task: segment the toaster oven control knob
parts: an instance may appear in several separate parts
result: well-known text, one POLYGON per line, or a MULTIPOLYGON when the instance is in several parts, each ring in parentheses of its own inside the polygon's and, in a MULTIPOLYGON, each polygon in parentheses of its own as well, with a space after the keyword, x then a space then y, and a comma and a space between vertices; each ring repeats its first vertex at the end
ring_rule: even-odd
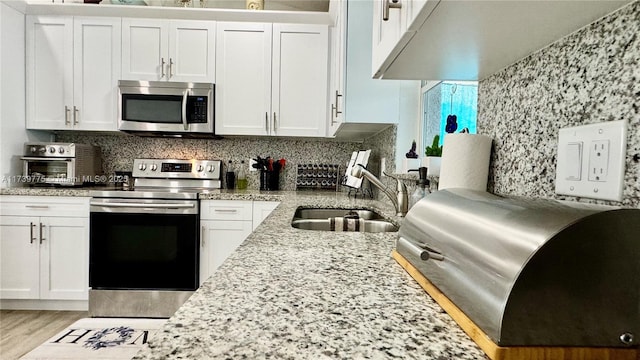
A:
POLYGON ((147 166, 145 165, 147 164, 141 163, 138 168, 140 169, 138 170, 145 171, 147 166))
POLYGON ((157 166, 156 164, 152 164, 150 168, 152 170, 150 171, 155 171, 157 170, 157 166))

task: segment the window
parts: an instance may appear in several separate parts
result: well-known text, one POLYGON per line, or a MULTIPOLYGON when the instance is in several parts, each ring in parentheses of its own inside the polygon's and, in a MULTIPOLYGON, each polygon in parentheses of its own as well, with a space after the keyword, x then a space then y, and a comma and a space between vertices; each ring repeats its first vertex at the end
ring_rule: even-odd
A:
POLYGON ((446 81, 442 82, 432 81, 422 81, 421 86, 422 142, 423 146, 420 155, 424 157, 424 148, 432 143, 435 135, 440 135, 440 145, 443 144, 448 115, 456 115, 457 121, 457 129, 453 132, 459 132, 466 128, 472 133, 476 133, 477 111, 477 82, 460 82, 446 81))

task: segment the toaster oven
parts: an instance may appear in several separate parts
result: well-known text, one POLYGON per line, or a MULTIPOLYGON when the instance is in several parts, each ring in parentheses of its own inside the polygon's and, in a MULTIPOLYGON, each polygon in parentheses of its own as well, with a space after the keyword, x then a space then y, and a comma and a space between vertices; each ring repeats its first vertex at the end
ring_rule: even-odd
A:
POLYGON ((101 182, 103 172, 102 167, 100 148, 91 145, 71 143, 59 143, 29 142, 24 144, 23 169, 23 178, 33 185, 52 185, 77 186, 86 183, 101 182))

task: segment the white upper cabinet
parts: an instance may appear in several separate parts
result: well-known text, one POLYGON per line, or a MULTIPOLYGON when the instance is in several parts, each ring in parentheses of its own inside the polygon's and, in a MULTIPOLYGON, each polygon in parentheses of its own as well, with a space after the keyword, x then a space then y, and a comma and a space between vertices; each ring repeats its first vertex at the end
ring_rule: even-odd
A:
POLYGON ((398 0, 399 9, 390 9, 389 21, 383 21, 381 14, 385 3, 393 0, 376 0, 373 22, 374 42, 372 66, 374 77, 390 79, 445 80, 481 80, 613 11, 633 0, 591 1, 587 0, 565 1, 452 1, 430 0, 398 0))
POLYGON ((216 54, 216 91, 217 95, 216 118, 216 134, 223 135, 319 136, 324 137, 327 118, 328 61, 328 26, 321 25, 219 22, 217 27, 216 54))
POLYGON ((27 129, 64 130, 91 130, 112 131, 116 130, 117 84, 120 74, 121 23, 120 19, 93 17, 87 18, 64 16, 27 16, 26 35, 27 129))
POLYGON ((401 0, 394 3, 392 0, 374 0, 373 3, 372 43, 373 47, 372 56, 372 67, 374 70, 380 68, 383 63, 391 53, 406 28, 406 12, 407 8, 406 3, 411 0, 401 0))
POLYGON ((379 34, 372 34, 372 16, 378 3, 373 1, 342 0, 331 2, 336 5, 335 24, 332 41, 332 83, 334 87, 329 91, 331 116, 328 135, 343 138, 365 138, 374 134, 393 123, 399 123, 402 117, 401 100, 401 91, 402 81, 382 81, 371 78, 372 52, 375 56, 375 49, 379 34))
POLYGON ((164 20, 152 19, 131 19, 123 18, 122 61, 122 78, 128 80, 199 82, 215 83, 215 22, 209 21, 164 20))
POLYGON ((344 79, 346 51, 346 34, 347 0, 332 0, 330 3, 330 14, 334 20, 334 25, 330 30, 330 65, 329 100, 330 105, 329 122, 327 128, 327 134, 332 137, 344 119, 343 113, 344 105, 343 97, 344 91, 344 79))
POLYGON ((219 135, 270 135, 271 84, 271 49, 272 25, 264 23, 238 23, 218 22, 217 27, 216 52, 216 127, 215 132, 219 135))
POLYGON ((324 136, 327 118, 328 64, 328 27, 320 25, 273 24, 272 103, 272 134, 290 136, 324 136))

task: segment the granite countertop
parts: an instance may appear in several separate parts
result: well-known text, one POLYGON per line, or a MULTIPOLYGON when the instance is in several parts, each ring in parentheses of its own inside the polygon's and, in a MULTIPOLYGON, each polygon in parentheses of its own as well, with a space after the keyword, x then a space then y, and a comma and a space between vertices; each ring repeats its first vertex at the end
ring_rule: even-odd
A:
MULTIPOLYGON (((201 199, 224 200, 255 200, 280 201, 280 205, 271 214, 199 289, 187 301, 137 355, 134 359, 258 359, 265 358, 288 359, 389 359, 394 358, 439 359, 488 359, 480 349, 390 256, 398 233, 354 233, 299 230, 290 226, 292 216, 297 206, 326 207, 363 207, 377 210, 399 225, 402 219, 395 217, 391 203, 347 197, 344 193, 326 192, 274 192, 217 190, 199 195, 201 199)), ((91 189, 13 188, 0 190, 1 195, 89 196, 91 189)))
POLYGON ((349 198, 342 193, 248 192, 215 192, 201 197, 211 199, 278 200, 281 204, 168 321, 163 330, 153 337, 134 359, 259 359, 263 358, 296 359, 372 358, 469 359, 487 359, 483 353, 455 323, 390 256, 397 233, 346 233, 299 230, 290 226, 291 217, 299 205, 324 207, 339 206, 356 206, 376 209, 393 218, 393 207, 382 202, 349 198))
POLYGON ((0 195, 10 195, 33 196, 62 196, 85 197, 90 197, 90 192, 92 188, 86 187, 55 187, 18 187, 4 188, 0 189, 0 195))

